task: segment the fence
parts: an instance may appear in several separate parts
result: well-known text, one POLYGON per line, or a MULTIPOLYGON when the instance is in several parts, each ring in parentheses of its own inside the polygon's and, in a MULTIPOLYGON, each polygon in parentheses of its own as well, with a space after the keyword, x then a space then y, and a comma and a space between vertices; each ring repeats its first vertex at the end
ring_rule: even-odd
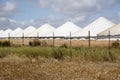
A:
POLYGON ((25 37, 23 32, 22 34, 22 37, 11 37, 10 33, 9 32, 8 37, 5 37, 0 39, 2 40, 6 40, 8 38, 8 41, 12 43, 12 44, 27 45, 28 45, 30 41, 32 41, 36 39, 40 41, 46 41, 47 44, 53 46, 53 47, 56 46, 60 46, 65 44, 66 45, 71 46, 69 47, 74 46, 90 46, 88 47, 95 46, 110 46, 111 44, 112 41, 113 43, 113 38, 117 40, 118 38, 119 40, 120 36, 118 35, 112 36, 114 35, 110 35, 110 31, 109 30, 109 34, 105 36, 92 36, 90 35, 90 31, 88 31, 88 36, 73 37, 72 38, 71 33, 70 31, 70 35, 66 37, 62 36, 60 37, 59 35, 58 37, 56 36, 55 35, 53 31, 53 36, 51 37, 40 37, 38 32, 37 34, 37 37, 25 37), (83 39, 84 37, 84 41, 83 39))

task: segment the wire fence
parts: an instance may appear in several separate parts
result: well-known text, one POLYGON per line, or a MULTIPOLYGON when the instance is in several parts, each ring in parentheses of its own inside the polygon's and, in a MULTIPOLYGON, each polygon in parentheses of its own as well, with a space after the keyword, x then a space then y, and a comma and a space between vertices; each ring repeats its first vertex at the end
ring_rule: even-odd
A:
POLYGON ((53 47, 56 46, 64 45, 65 44, 71 47, 72 46, 89 46, 87 47, 96 46, 105 46, 105 45, 110 47, 111 43, 112 41, 113 43, 113 39, 118 40, 120 39, 120 36, 118 35, 110 35, 110 31, 108 31, 109 34, 108 35, 96 36, 91 36, 91 32, 89 30, 88 32, 88 36, 73 37, 70 31, 70 35, 66 37, 62 36, 55 36, 54 32, 53 31, 53 36, 51 37, 40 37, 38 32, 37 34, 37 37, 25 37, 24 33, 22 33, 22 37, 11 37, 11 35, 12 34, 8 33, 8 37, 1 38, 1 40, 7 40, 7 38, 9 42, 13 44, 29 45, 29 42, 34 40, 36 39, 40 41, 46 41, 47 44, 53 46, 53 47), (84 37, 84 41, 83 39, 84 37))

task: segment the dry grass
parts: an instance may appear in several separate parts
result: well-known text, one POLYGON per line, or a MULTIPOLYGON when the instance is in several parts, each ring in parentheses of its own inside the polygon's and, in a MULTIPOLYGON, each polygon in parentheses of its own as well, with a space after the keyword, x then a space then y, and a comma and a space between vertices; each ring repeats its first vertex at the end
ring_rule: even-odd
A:
MULTIPOLYGON (((108 42, 109 44, 108 40, 91 40, 91 46, 100 46, 105 47, 103 46, 108 46, 108 42)), ((73 46, 88 46, 88 40, 73 40, 71 41, 72 45, 73 46)), ((59 39, 55 39, 55 46, 60 46, 64 44, 67 44, 69 47, 70 41, 71 40, 59 39)), ((16 38, 18 39, 12 39, 9 41, 13 44, 18 45, 22 45, 23 43, 22 44, 22 39, 16 38)), ((47 42, 48 45, 53 45, 53 39, 39 39, 39 41, 43 41, 47 42)), ((29 44, 29 42, 34 40, 34 38, 25 38, 24 40, 24 44, 27 45, 29 44)), ((111 40, 111 44, 113 42, 115 42, 111 40)), ((6 39, 1 39, 4 40, 8 40, 6 39)), ((0 41, 1 41, 1 40, 0 39, 0 41)))
MULTIPOLYGON (((108 43, 110 43, 106 40, 91 40, 91 46, 108 46, 108 43)), ((73 40, 71 41, 72 45, 73 46, 88 46, 88 40, 73 40)), ((70 44, 70 40, 60 39, 55 39, 55 46, 61 46, 59 45, 65 44, 69 45, 70 44)), ((13 44, 22 45, 23 43, 21 38, 12 39, 11 37, 10 42, 13 44)), ((39 41, 46 41, 48 45, 53 45, 53 39, 39 39, 39 41)), ((29 44, 29 42, 34 40, 34 38, 25 38, 24 40, 24 44, 27 45, 29 44)), ((0 39, 0 41, 9 40, 7 39, 0 39)), ((115 42, 111 40, 111 44, 113 42, 115 42)))
MULTIPOLYGON (((107 56, 109 60, 109 56, 107 53, 108 49, 103 47, 99 48, 95 47, 89 49, 89 48, 80 47, 80 50, 74 49, 72 50, 74 54, 75 57, 70 58, 66 56, 63 60, 58 60, 51 58, 53 57, 46 58, 42 57, 45 55, 46 56, 51 56, 47 53, 51 53, 52 49, 53 48, 45 47, 17 47, 19 48, 13 47, 6 47, 4 48, 0 48, 1 51, 0 52, 3 53, 10 54, 8 55, 2 58, 0 58, 0 80, 119 80, 120 78, 120 62, 119 49, 120 48, 116 49, 115 48, 111 49, 111 53, 115 54, 113 56, 118 60, 112 61, 107 60, 109 61, 102 60, 104 57, 106 60, 107 56), (23 55, 28 53, 32 56, 33 52, 40 53, 41 57, 39 55, 37 59, 33 57, 22 56, 18 56, 19 53, 23 55), (11 54, 9 53, 11 52, 14 54, 11 54), (82 53, 78 55, 77 53, 82 53), (106 55, 102 55, 105 53, 106 53, 106 55), (100 57, 100 61, 99 59, 100 57)), ((86 46, 88 45, 88 41, 82 40, 72 40, 72 46, 86 46)), ((96 41, 94 40, 90 42, 92 46, 108 46, 108 41, 96 41)), ((55 45, 58 46, 59 46, 65 43, 65 44, 69 45, 69 40, 65 40, 57 39, 55 41, 55 45)), ((12 43, 18 44, 22 44, 22 40, 20 39, 18 40, 11 40, 12 43)), ((52 45, 52 39, 50 40, 51 39, 45 41, 50 45, 52 45)), ((31 39, 26 39, 25 42, 26 46, 31 39)))
POLYGON ((38 61, 32 60, 32 62, 27 58, 21 58, 16 56, 10 55, 12 56, 5 57, 4 59, 0 60, 0 80, 119 80, 120 78, 120 63, 118 62, 100 62, 82 61, 78 58, 74 58, 74 59, 67 58, 61 61, 60 59, 60 61, 53 59, 39 58, 38 61))

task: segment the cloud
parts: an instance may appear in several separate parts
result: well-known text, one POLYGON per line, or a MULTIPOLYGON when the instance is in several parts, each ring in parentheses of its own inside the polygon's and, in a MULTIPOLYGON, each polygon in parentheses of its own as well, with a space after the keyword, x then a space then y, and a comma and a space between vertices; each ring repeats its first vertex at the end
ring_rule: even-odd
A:
POLYGON ((2 16, 6 17, 10 17, 14 15, 17 10, 15 3, 12 1, 8 1, 5 3, 1 2, 0 5, 1 5, 0 8, 1 6, 0 11, 0 18, 1 16, 4 17, 2 16))
POLYGON ((0 22, 3 22, 7 20, 5 17, 0 17, 0 22))
POLYGON ((48 0, 50 1, 46 0, 37 0, 39 1, 39 5, 42 7, 50 7, 55 11, 62 12, 64 14, 68 14, 66 15, 71 14, 72 14, 76 13, 81 12, 80 14, 91 12, 98 11, 109 7, 113 5, 118 1, 120 0, 108 0, 110 1, 106 0, 48 0))
MULTIPOLYGON (((64 15, 63 19, 64 21, 71 20, 79 25, 80 24, 84 24, 84 25, 89 22, 88 19, 88 18, 97 14, 98 13, 104 11, 102 10, 106 10, 116 5, 117 4, 119 4, 120 2, 119 0, 108 0, 110 1, 106 0, 48 0, 50 1, 46 0, 37 0, 40 2, 38 3, 41 8, 51 8, 53 11, 58 12, 64 15)), ((112 13, 110 13, 106 16, 108 16, 112 13)), ((104 13, 103 16, 105 16, 104 13)))
POLYGON ((118 12, 118 16, 120 19, 120 12, 118 12))
POLYGON ((10 25, 11 27, 11 22, 8 20, 11 18, 15 15, 17 10, 15 2, 14 2, 11 0, 6 1, 8 2, 0 1, 0 28, 5 29, 9 27, 10 25))
MULTIPOLYGON (((0 1, 0 28, 2 25, 2 29, 3 27, 5 28, 9 27, 11 28, 15 28, 16 26, 20 26, 24 28, 30 25, 32 25, 38 27, 43 24, 48 23, 52 24, 53 26, 57 27, 61 25, 65 22, 69 20, 70 20, 75 23, 81 26, 86 24, 90 21, 88 21, 89 17, 96 16, 96 13, 97 14, 105 10, 109 9, 117 4, 120 4, 120 0, 20 0, 24 3, 24 1, 25 1, 32 4, 33 6, 38 7, 44 9, 48 8, 55 12, 63 15, 59 17, 53 14, 50 14, 50 15, 43 18, 39 18, 34 20, 24 21, 17 21, 12 19, 16 13, 17 9, 16 0, 7 0, 7 2, 1 3, 0 1)), ((111 18, 110 19, 112 19, 112 18, 118 20, 115 22, 120 21, 120 20, 116 18, 120 17, 120 13, 115 13, 116 15, 110 13, 106 16, 111 18)), ((107 15, 103 13, 104 14, 100 13, 103 15, 107 15)), ((99 16, 99 15, 97 16, 98 18, 99 16)))
POLYGON ((12 2, 7 2, 5 6, 3 8, 4 11, 13 11, 16 7, 14 3, 12 2))

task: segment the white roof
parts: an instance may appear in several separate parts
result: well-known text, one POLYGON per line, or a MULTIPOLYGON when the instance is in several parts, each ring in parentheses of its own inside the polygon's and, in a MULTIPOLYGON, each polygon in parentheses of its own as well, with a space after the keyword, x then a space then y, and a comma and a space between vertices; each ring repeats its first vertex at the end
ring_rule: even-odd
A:
MULTIPOLYGON (((70 35, 70 31, 71 33, 71 34, 79 30, 80 30, 82 29, 73 23, 69 21, 67 22, 61 26, 57 28, 54 32, 54 36, 66 36, 70 35)), ((53 32, 52 32, 47 35, 49 36, 53 36, 53 32)))
POLYGON ((110 35, 120 35, 120 23, 107 29, 97 34, 100 35, 109 35, 109 31, 110 31, 110 35))
POLYGON ((25 29, 16 34, 15 36, 19 37, 23 37, 23 33, 24 33, 24 37, 30 37, 27 35, 34 31, 37 29, 32 26, 30 26, 25 29))
POLYGON ((49 24, 45 24, 43 25, 36 30, 30 33, 28 36, 33 37, 38 37, 36 36, 44 37, 45 35, 46 34, 54 31, 56 29, 54 27, 49 24))
POLYGON ((90 31, 90 35, 93 36, 97 36, 97 34, 109 28, 114 25, 115 25, 115 24, 103 17, 100 17, 94 21, 80 31, 79 31, 72 35, 77 36, 88 36, 88 31, 90 31))
POLYGON ((0 34, 1 33, 5 30, 0 30, 0 34))
POLYGON ((15 35, 23 31, 23 29, 22 29, 18 27, 19 28, 17 28, 10 33, 10 36, 13 37, 17 37, 17 35, 15 35))
POLYGON ((9 37, 9 33, 13 31, 10 29, 6 29, 6 30, 1 32, 0 35, 0 37, 9 37))

